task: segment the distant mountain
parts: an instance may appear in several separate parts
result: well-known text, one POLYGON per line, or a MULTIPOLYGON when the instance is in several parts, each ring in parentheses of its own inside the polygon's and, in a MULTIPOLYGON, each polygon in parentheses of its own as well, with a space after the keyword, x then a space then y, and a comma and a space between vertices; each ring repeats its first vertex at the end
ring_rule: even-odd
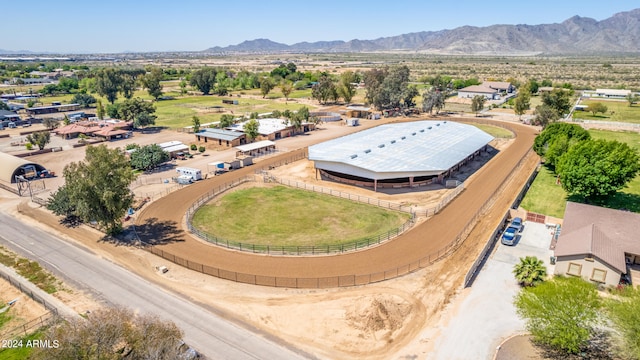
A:
POLYGON ((33 52, 25 50, 13 51, 8 50, 0 49, 0 55, 9 55, 28 54, 33 54, 33 52))
POLYGON ((439 54, 513 55, 542 54, 556 55, 563 54, 609 54, 636 53, 640 52, 640 8, 626 12, 618 13, 607 19, 599 21, 589 18, 575 16, 561 23, 536 25, 494 25, 486 27, 463 26, 450 30, 433 31, 412 33, 372 40, 366 40, 305 42, 288 45, 265 39, 257 39, 226 47, 216 47, 205 50, 206 53, 270 53, 293 52, 369 52, 392 51, 410 51, 439 54))

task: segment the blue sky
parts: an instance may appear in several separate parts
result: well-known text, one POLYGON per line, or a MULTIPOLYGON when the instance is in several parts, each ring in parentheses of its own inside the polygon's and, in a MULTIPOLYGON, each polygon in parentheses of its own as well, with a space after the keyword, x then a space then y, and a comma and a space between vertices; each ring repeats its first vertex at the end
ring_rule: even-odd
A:
POLYGON ((258 38, 265 38, 287 44, 305 41, 368 39, 398 35, 411 32, 444 30, 466 25, 485 26, 496 24, 527 24, 532 25, 561 22, 575 15, 602 20, 618 12, 628 11, 640 6, 627 0, 607 1, 597 0, 567 1, 563 0, 503 1, 458 0, 454 1, 388 1, 368 0, 279 1, 187 0, 178 1, 120 0, 95 1, 61 0, 57 1, 31 0, 27 2, 19 1, 7 1, 0 5, 0 22, 4 30, 0 38, 0 49, 66 53, 104 53, 130 51, 197 51, 216 46, 226 46, 258 38))

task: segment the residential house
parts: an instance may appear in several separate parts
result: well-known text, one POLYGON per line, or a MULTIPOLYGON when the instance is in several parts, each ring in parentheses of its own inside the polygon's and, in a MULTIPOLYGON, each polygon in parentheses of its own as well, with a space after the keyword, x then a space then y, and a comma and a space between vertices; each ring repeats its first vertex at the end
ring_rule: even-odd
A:
POLYGON ((640 269, 640 214, 571 202, 567 202, 563 224, 554 252, 556 259, 555 273, 559 275, 579 276, 596 283, 608 286, 617 286, 623 276, 629 279, 635 284, 640 284, 640 272, 635 269, 640 269))

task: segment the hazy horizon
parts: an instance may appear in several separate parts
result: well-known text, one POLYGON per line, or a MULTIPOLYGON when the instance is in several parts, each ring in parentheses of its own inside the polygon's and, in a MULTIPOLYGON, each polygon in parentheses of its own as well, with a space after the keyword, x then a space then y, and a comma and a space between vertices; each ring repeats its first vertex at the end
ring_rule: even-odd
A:
POLYGON ((321 4, 301 3, 288 0, 273 2, 244 1, 240 4, 229 2, 184 1, 178 4, 162 0, 152 2, 147 0, 133 2, 114 0, 110 2, 88 3, 75 0, 63 0, 54 4, 40 0, 32 0, 27 13, 23 3, 10 2, 3 6, 4 13, 13 15, 3 18, 4 28, 10 30, 12 36, 6 36, 0 40, 0 49, 13 52, 20 51, 56 54, 86 54, 143 52, 200 51, 217 46, 223 47, 261 38, 290 45, 300 42, 366 40, 424 31, 438 31, 467 25, 481 27, 500 24, 516 25, 521 24, 533 25, 558 23, 577 15, 602 20, 620 12, 634 10, 633 6, 626 2, 583 1, 579 3, 569 3, 546 0, 534 2, 513 2, 507 7, 494 7, 475 1, 459 0, 453 10, 451 4, 414 3, 404 0, 395 3, 393 8, 388 7, 388 2, 376 1, 345 1, 327 0, 321 4))

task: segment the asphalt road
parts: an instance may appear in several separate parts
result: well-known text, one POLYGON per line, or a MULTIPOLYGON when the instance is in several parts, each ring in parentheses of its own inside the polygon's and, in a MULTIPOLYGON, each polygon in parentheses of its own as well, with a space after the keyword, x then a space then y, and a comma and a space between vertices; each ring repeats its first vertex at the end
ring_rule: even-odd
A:
POLYGON ((184 340, 191 346, 210 359, 306 359, 308 355, 267 338, 265 334, 253 332, 219 316, 199 305, 166 291, 117 265, 101 258, 83 248, 68 243, 52 235, 27 225, 14 218, 0 213, 0 243, 22 255, 37 261, 46 268, 76 285, 93 292, 101 299, 115 305, 125 306, 136 311, 151 313, 172 321, 184 331, 184 340))

